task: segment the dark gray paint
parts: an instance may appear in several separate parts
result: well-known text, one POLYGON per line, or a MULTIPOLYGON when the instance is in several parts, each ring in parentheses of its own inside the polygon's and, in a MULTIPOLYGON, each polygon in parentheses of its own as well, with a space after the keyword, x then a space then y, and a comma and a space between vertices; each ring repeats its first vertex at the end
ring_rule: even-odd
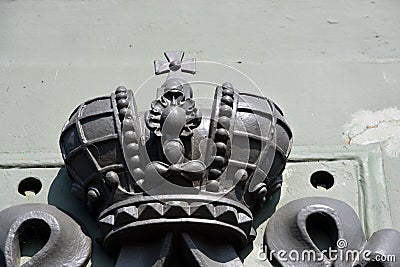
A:
POLYGON ((264 248, 268 259, 270 259, 273 266, 334 266, 365 266, 371 262, 383 264, 382 266, 400 266, 399 257, 400 232, 390 229, 381 230, 374 233, 368 242, 366 242, 364 232, 360 221, 357 215, 349 205, 342 201, 330 198, 318 197, 310 197, 292 201, 276 211, 271 217, 268 222, 264 237, 264 248), (358 263, 357 259, 339 255, 348 255, 353 251, 359 251, 361 254, 364 251, 371 251, 371 256, 365 255, 371 259, 368 261, 361 256, 358 263), (310 251, 317 258, 290 258, 290 253, 297 252, 299 256, 306 251, 310 251), (377 255, 394 257, 395 261, 377 261, 377 255), (338 258, 331 258, 327 257, 329 248, 338 252, 332 255, 338 258), (279 251, 285 251, 285 255, 279 254, 279 251), (321 236, 325 236, 326 240, 321 240, 321 236))
MULTIPOLYGON (((21 250, 20 244, 24 241, 20 239, 25 235, 31 236, 35 233, 39 236, 33 236, 33 239, 38 237, 46 239, 43 247, 25 263, 21 266, 26 267, 33 267, 37 266, 46 267, 62 266, 81 267, 86 266, 91 256, 92 247, 90 238, 86 233, 82 231, 81 226, 77 223, 68 215, 53 206, 44 204, 22 204, 4 210, 0 212, 0 266, 9 267, 20 266, 21 250)), ((28 238, 25 242, 30 241, 35 241, 28 238)))
MULTIPOLYGON (((120 85, 110 97, 101 97, 85 102, 74 111, 62 130, 60 145, 66 167, 74 180, 73 193, 86 202, 90 211, 99 215, 99 242, 110 252, 118 252, 122 246, 121 255, 126 255, 126 247, 144 240, 151 241, 154 236, 174 234, 171 242, 188 249, 191 265, 206 266, 231 265, 231 260, 237 265, 240 261, 235 251, 245 248, 255 238, 255 231, 252 227, 253 213, 259 210, 272 194, 280 189, 282 181, 281 176, 291 149, 292 134, 280 108, 266 97, 240 92, 227 82, 216 87, 212 112, 206 111, 210 116, 202 115, 193 98, 192 85, 184 80, 182 72, 195 73, 194 60, 183 61, 184 52, 165 52, 168 62, 155 61, 155 74, 169 73, 167 79, 157 90, 157 99, 152 102, 150 110, 143 115, 137 110, 135 97, 131 91, 120 85), (195 237, 196 233, 213 238, 217 237, 226 242, 216 245, 205 245, 195 237), (232 259, 225 263, 223 254, 215 252, 214 246, 226 248, 232 255, 232 259), (201 260, 203 254, 216 257, 215 261, 206 263, 201 260)), ((153 250, 144 250, 150 260, 155 258, 153 250)), ((140 267, 154 264, 144 261, 140 267)), ((184 255, 176 254, 179 260, 184 255)), ((126 261, 119 259, 119 264, 126 261)))

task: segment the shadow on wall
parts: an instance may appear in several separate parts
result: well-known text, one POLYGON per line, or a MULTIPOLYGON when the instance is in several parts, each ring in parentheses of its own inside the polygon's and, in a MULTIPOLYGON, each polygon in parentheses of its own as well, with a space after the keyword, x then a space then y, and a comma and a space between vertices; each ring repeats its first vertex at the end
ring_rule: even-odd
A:
POLYGON ((48 203, 57 207, 72 217, 83 227, 84 232, 88 232, 92 240, 93 250, 91 260, 93 267, 110 267, 115 265, 115 259, 107 255, 100 245, 95 240, 98 229, 96 219, 88 213, 85 203, 75 198, 70 191, 72 185, 72 181, 68 175, 66 170, 63 166, 59 171, 52 183, 48 195, 48 203))

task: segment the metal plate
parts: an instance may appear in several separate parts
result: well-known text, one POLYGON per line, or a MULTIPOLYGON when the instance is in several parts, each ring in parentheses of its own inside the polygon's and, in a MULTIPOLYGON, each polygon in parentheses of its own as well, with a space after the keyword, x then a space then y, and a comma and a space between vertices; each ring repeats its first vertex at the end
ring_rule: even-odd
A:
MULTIPOLYGON (((277 207, 278 208, 292 200, 304 197, 321 196, 336 198, 344 201, 353 207, 363 223, 368 238, 374 231, 392 226, 390 211, 383 168, 381 151, 378 145, 356 146, 299 147, 294 147, 288 164, 284 174, 284 182, 277 207), (333 176, 334 184, 330 189, 316 188, 310 182, 311 175, 318 171, 327 171, 333 176)), ((0 210, 14 205, 26 203, 47 203, 55 205, 71 214, 87 227, 92 237, 96 236, 97 226, 95 220, 88 215, 84 204, 73 198, 70 193, 71 183, 63 167, 59 152, 41 152, 19 154, 15 153, 0 153, 0 178, 3 186, 0 187, 0 210), (18 193, 18 187, 21 181, 28 177, 35 177, 41 180, 42 189, 37 194, 29 193, 27 197, 18 193)), ((270 266, 262 252, 263 234, 268 218, 274 210, 274 203, 270 203, 256 218, 257 237, 252 246, 246 249, 242 254, 246 266, 270 266)), ((95 243, 91 266, 105 267, 114 265, 114 259, 105 254, 100 246, 95 243)), ((279 196, 275 195, 272 200, 278 202, 279 196)))

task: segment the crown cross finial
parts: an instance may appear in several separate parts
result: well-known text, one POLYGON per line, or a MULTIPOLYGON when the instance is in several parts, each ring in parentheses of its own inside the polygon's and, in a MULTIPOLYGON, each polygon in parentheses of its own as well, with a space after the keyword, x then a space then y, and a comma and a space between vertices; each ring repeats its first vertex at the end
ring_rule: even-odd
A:
POLYGON ((154 61, 155 74, 158 75, 173 72, 183 72, 187 73, 194 74, 196 73, 195 66, 195 60, 194 58, 184 61, 182 61, 184 56, 184 52, 182 51, 170 51, 168 52, 164 52, 164 54, 168 62, 157 60, 154 61))

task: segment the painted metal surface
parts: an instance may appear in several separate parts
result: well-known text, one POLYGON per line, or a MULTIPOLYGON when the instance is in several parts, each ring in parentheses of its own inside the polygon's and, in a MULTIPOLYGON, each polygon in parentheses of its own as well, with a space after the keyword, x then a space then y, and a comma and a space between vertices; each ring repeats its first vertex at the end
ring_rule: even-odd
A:
MULTIPOLYGON (((362 226, 368 239, 376 230, 392 227, 391 212, 386 196, 381 151, 378 145, 360 146, 349 146, 306 147, 300 146, 294 147, 283 177, 285 181, 280 197, 276 194, 268 206, 255 216, 255 221, 257 236, 252 246, 245 249, 240 256, 244 259, 245 266, 269 266, 265 260, 261 250, 263 243, 263 235, 267 223, 266 219, 275 211, 274 205, 278 202, 277 209, 295 199, 312 196, 319 197, 334 197, 342 200, 350 205, 361 219, 362 226), (326 171, 332 174, 334 178, 334 185, 328 191, 324 188, 317 189, 310 183, 310 176, 317 171, 326 171), (346 193, 351 187, 351 193, 346 193), (368 182, 368 186, 363 185, 368 182)), ((70 190, 72 182, 68 177, 58 152, 44 152, 42 153, 0 153, 0 159, 2 163, 0 173, 1 177, 14 190, 8 189, 3 191, 9 201, 1 201, 0 209, 4 209, 13 205, 28 203, 48 203, 59 207, 74 215, 80 221, 84 223, 93 238, 97 235, 97 221, 87 213, 84 204, 72 196, 70 190), (25 177, 38 177, 43 185, 39 194, 24 196, 18 192, 18 185, 25 177)), ((92 266, 113 266, 115 260, 106 254, 102 248, 95 242, 93 242, 92 266)))
POLYGON ((253 214, 261 210, 275 192, 280 191, 282 180, 281 176, 292 147, 293 134, 280 108, 267 97, 238 90, 229 82, 216 85, 212 107, 199 105, 191 89, 198 84, 188 82, 182 73, 187 72, 195 74, 195 59, 183 61, 184 51, 164 52, 168 62, 154 61, 156 75, 168 73, 167 79, 157 89, 157 98, 151 102, 149 110, 142 113, 138 111, 136 103, 137 99, 132 91, 120 85, 110 96, 94 98, 78 106, 69 117, 62 130, 60 138, 60 146, 66 170, 73 179, 72 192, 79 199, 84 202, 91 214, 98 217, 99 233, 96 239, 108 252, 119 254, 117 266, 123 266, 133 257, 128 254, 141 256, 136 266, 243 266, 237 253, 254 240, 253 214), (141 242, 147 242, 153 249, 142 247, 141 242))
MULTIPOLYGON (((145 66, 150 58, 157 58, 163 50, 181 48, 199 60, 214 60, 232 65, 249 75, 259 85, 263 92, 283 107, 296 135, 294 147, 309 145, 335 145, 339 147, 348 142, 348 133, 357 134, 368 128, 367 134, 350 142, 350 150, 358 143, 382 142, 386 182, 394 227, 400 230, 400 184, 398 178, 400 167, 398 154, 384 148, 389 144, 390 148, 398 146, 396 122, 374 126, 380 119, 381 110, 388 119, 388 108, 398 109, 400 66, 400 31, 399 2, 395 0, 373 1, 342 1, 333 2, 295 1, 214 2, 210 1, 188 4, 181 0, 172 5, 153 1, 143 3, 115 1, 43 1, 39 3, 31 1, 0 1, 0 123, 0 147, 3 166, 19 169, 22 173, 2 176, 10 183, 10 188, 17 189, 17 180, 27 176, 35 176, 36 169, 59 160, 57 139, 66 114, 70 113, 77 103, 92 96, 108 94, 116 85, 123 84, 136 89, 151 74, 145 66), (385 140, 377 139, 374 131, 381 130, 384 125, 385 140), (37 164, 33 170, 27 170, 27 160, 37 164), (371 120, 360 115, 360 111, 375 118, 371 120), (353 124, 353 116, 362 120, 353 124)), ((56 178, 48 198, 44 190, 51 185, 45 182, 39 195, 28 198, 12 193, 1 204, 5 207, 12 203, 47 201, 74 209, 82 204, 69 197, 69 184, 63 184, 62 179, 56 178)), ((108 262, 95 243, 94 265, 108 262)), ((52 172, 48 179, 65 175, 63 170, 58 172, 58 166, 43 171, 52 172)), ((143 98, 154 98, 154 93, 143 90, 138 92, 143 98)), ((93 220, 81 214, 91 229, 95 229, 93 220)), ((206 77, 221 76, 221 72, 204 72, 206 77)), ((354 163, 346 159, 344 163, 352 169, 349 176, 353 175, 354 163)), ((198 91, 204 95, 210 95, 210 91, 198 91)), ((244 83, 232 81, 239 87, 244 83)), ((37 176, 46 177, 40 171, 37 176)), ((352 202, 356 203, 355 197, 350 197, 352 202)), ((385 202, 385 211, 390 208, 385 202)))
POLYGON ((378 265, 396 267, 400 265, 395 261, 400 255, 398 248, 400 244, 400 232, 392 229, 383 229, 374 233, 369 241, 367 242, 358 216, 350 206, 344 202, 339 200, 325 197, 306 197, 289 202, 273 214, 269 220, 264 237, 264 248, 269 260, 276 266, 365 266, 378 265), (285 255, 279 252, 286 251, 285 255))
POLYGON ((92 250, 92 240, 87 234, 82 225, 73 220, 70 216, 53 206, 45 204, 35 203, 15 205, 0 212, 0 221, 1 225, 0 236, 0 248, 2 253, 0 257, 0 265, 7 267, 24 266, 22 267, 39 266, 47 267, 60 266, 71 266, 82 267, 87 265, 91 256, 92 250))

